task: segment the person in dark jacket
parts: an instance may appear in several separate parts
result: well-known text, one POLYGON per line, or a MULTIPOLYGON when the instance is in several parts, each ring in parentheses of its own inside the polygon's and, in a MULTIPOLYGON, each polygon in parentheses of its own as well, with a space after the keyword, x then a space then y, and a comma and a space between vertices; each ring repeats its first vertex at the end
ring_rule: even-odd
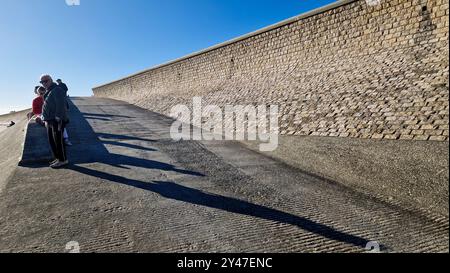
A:
POLYGON ((46 124, 49 142, 55 159, 50 166, 52 168, 61 168, 69 164, 67 157, 66 150, 64 143, 63 133, 64 131, 65 125, 68 121, 68 116, 67 112, 65 91, 55 83, 53 81, 52 77, 48 75, 42 75, 39 82, 44 86, 47 91, 42 112, 42 119, 46 124))
MULTIPOLYGON (((56 81, 58 85, 65 93, 64 95, 67 97, 68 88, 66 84, 62 82, 62 80, 61 79, 57 79, 56 81)), ((72 146, 72 144, 69 139, 69 135, 68 134, 67 129, 64 129, 63 135, 65 144, 68 146, 72 146)), ((68 108, 69 110, 69 105, 66 99, 67 110, 68 108)))
POLYGON ((68 88, 66 84, 62 82, 62 80, 61 79, 57 79, 56 82, 61 89, 65 91, 65 96, 67 96, 68 88))

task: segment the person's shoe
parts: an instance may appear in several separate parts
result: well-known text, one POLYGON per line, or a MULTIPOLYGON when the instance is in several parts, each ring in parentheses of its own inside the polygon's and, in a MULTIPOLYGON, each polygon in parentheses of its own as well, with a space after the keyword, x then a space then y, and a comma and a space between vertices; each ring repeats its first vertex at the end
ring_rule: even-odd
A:
POLYGON ((65 139, 65 141, 64 139, 65 145, 69 146, 73 146, 73 145, 70 141, 69 139, 65 139))
POLYGON ((61 162, 63 161, 56 160, 58 161, 53 164, 49 166, 52 168, 55 169, 61 168, 69 164, 68 160, 61 162))
POLYGON ((57 161, 58 163, 58 159, 53 160, 51 163, 50 161, 50 165, 52 165, 56 163, 57 161))

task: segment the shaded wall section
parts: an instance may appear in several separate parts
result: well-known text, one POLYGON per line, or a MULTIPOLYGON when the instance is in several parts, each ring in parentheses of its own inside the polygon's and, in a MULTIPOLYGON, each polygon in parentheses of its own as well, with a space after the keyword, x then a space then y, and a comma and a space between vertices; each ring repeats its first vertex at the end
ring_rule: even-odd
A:
POLYGON ((113 82, 93 89, 95 96, 123 100, 168 116, 172 107, 178 104, 191 105, 193 96, 203 96, 204 103, 221 106, 230 105, 264 105, 277 104, 280 108, 280 134, 285 135, 302 135, 386 139, 406 139, 448 141, 449 129, 448 81, 449 69, 448 29, 449 25, 449 0, 382 0, 380 5, 371 6, 364 0, 354 1, 343 1, 286 21, 257 32, 113 82))

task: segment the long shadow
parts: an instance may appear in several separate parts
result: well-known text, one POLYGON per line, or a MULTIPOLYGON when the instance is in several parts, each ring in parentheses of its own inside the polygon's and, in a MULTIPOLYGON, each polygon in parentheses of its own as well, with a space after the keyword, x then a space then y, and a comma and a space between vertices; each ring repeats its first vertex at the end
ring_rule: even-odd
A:
MULTIPOLYGON (((150 169, 154 169, 158 170, 175 172, 188 175, 203 177, 204 175, 198 172, 180 169, 173 165, 157 161, 146 159, 138 158, 120 154, 108 153, 107 157, 97 161, 96 162, 106 164, 115 167, 126 169, 129 169, 125 166, 136 167, 150 169)), ((89 163, 82 160, 74 160, 71 164, 89 163)), ((93 164, 94 162, 88 162, 93 164)))
POLYGON ((113 121, 110 119, 106 118, 92 117, 88 116, 84 116, 84 118, 91 120, 95 120, 106 121, 113 121))
POLYGON ((143 147, 141 146, 127 143, 115 141, 100 141, 105 145, 111 145, 128 148, 131 149, 141 150, 146 151, 157 151, 156 149, 143 147))
POLYGON ((173 182, 158 181, 146 182, 131 179, 79 166, 71 166, 70 169, 91 176, 117 183, 156 193, 166 198, 188 203, 223 210, 232 213, 240 214, 285 224, 296 226, 304 230, 321 236, 325 238, 350 244, 358 247, 365 248, 369 242, 367 239, 342 232, 322 224, 288 213, 234 198, 209 193, 183 186, 173 182))
POLYGON ((69 157, 72 163, 68 168, 74 171, 90 176, 156 193, 167 198, 184 202, 227 211, 227 212, 241 214, 277 222, 296 226, 302 229, 329 239, 342 242, 363 248, 370 242, 366 239, 339 231, 325 225, 288 213, 234 198, 212 194, 195 189, 183 186, 173 182, 155 181, 149 183, 120 176, 88 168, 78 164, 98 162, 119 168, 135 167, 156 169, 164 171, 171 171, 196 176, 205 176, 197 172, 177 168, 171 164, 119 154, 114 154, 109 152, 98 137, 109 139, 122 140, 132 140, 155 141, 124 135, 105 134, 107 133, 96 134, 77 107, 72 105, 70 114, 75 126, 74 130, 80 130, 79 135, 81 142, 86 144, 70 150, 69 157))
POLYGON ((123 135, 112 134, 106 133, 99 133, 96 135, 100 138, 112 140, 134 140, 148 142, 155 142, 155 140, 142 138, 138 137, 123 135))
POLYGON ((156 169, 164 171, 168 171, 195 176, 204 176, 203 174, 192 171, 180 169, 173 165, 157 161, 135 157, 124 154, 115 154, 108 151, 104 144, 110 144, 124 147, 149 151, 156 151, 153 149, 115 141, 106 141, 99 138, 119 140, 137 140, 147 142, 154 142, 154 140, 135 137, 127 135, 120 135, 103 133, 97 134, 84 117, 82 112, 70 101, 70 115, 71 121, 69 124, 71 127, 69 131, 70 135, 74 135, 79 139, 75 139, 79 144, 69 148, 68 153, 69 161, 74 164, 100 163, 123 169, 128 169, 132 167, 151 169, 156 169))
POLYGON ((119 115, 103 114, 86 113, 81 113, 85 116, 97 117, 104 118, 110 118, 114 117, 123 118, 130 118, 130 119, 134 117, 132 117, 123 115, 119 115))

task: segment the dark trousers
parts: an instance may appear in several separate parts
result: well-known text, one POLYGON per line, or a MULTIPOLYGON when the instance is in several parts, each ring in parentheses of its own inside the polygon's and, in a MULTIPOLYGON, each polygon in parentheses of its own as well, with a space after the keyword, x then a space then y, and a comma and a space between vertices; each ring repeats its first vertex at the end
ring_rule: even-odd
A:
POLYGON ((60 127, 57 122, 53 120, 46 123, 48 123, 47 130, 49 143, 51 147, 54 157, 60 161, 65 161, 67 160, 66 149, 64 142, 63 134, 65 125, 63 121, 60 127))

